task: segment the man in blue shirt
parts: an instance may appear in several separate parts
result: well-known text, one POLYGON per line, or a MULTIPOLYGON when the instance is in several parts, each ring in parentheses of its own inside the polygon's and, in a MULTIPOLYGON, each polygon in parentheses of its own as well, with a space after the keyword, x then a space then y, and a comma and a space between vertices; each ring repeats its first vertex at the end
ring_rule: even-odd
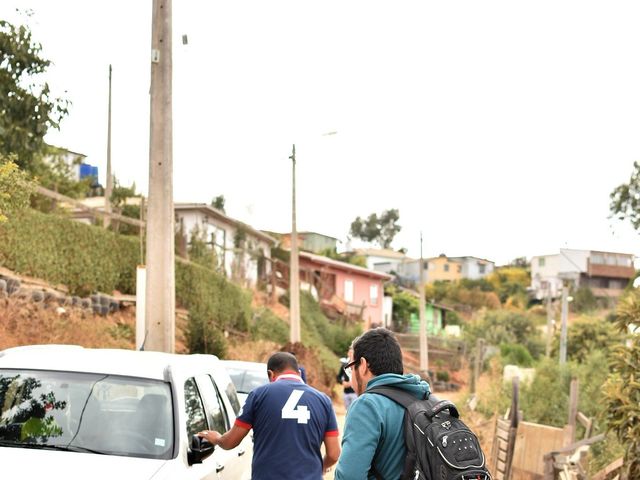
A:
POLYGON ((406 450, 403 432, 404 408, 389 398, 375 393, 366 393, 374 386, 391 385, 409 392, 418 399, 427 398, 430 392, 428 384, 415 375, 403 375, 403 364, 400 346, 391 331, 382 328, 377 328, 366 332, 353 342, 353 359, 345 368, 352 378, 352 384, 359 396, 351 405, 347 413, 342 442, 342 452, 335 473, 335 480, 362 480, 380 478, 387 480, 395 480, 400 478, 403 472, 406 450))
POLYGON ((329 397, 303 382, 300 376, 297 360, 291 353, 279 352, 271 356, 267 363, 268 375, 271 383, 258 387, 250 393, 242 410, 233 427, 223 435, 215 431, 202 431, 198 435, 225 449, 231 449, 237 446, 252 428, 253 432, 254 449, 252 464, 252 480, 278 480, 282 479, 309 480, 321 480, 323 473, 336 463, 340 453, 336 417, 329 397), (321 445, 324 441, 326 453, 322 458, 321 445))

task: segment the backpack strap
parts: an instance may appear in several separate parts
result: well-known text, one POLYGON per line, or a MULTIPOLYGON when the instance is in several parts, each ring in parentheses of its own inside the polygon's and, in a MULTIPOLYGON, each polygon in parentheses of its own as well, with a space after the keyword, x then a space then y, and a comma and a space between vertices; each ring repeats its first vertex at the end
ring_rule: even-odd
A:
POLYGON ((377 386, 372 388, 365 391, 365 393, 373 393, 381 395, 391 399, 402 406, 406 409, 415 402, 420 400, 410 393, 402 389, 388 386, 377 386))

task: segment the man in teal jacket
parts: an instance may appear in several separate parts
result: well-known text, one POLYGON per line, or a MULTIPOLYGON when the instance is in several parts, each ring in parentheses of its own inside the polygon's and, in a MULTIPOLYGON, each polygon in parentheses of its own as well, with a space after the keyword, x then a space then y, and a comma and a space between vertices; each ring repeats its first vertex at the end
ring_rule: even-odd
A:
POLYGON ((352 404, 347 414, 342 443, 342 453, 336 466, 335 480, 360 480, 380 478, 387 480, 398 480, 403 471, 406 448, 404 443, 403 428, 404 408, 389 398, 373 393, 367 393, 373 386, 390 385, 403 389, 415 395, 416 399, 427 398, 430 392, 428 383, 424 382, 416 375, 403 375, 403 366, 401 349, 392 332, 383 328, 377 328, 366 332, 353 342, 353 358, 346 368, 350 369, 353 382, 358 397, 352 404))

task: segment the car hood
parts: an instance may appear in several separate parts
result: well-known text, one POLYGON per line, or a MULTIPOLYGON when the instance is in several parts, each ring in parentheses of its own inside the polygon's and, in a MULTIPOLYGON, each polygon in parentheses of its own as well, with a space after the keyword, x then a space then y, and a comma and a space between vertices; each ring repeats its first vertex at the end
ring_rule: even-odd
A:
POLYGON ((5 471, 20 472, 24 474, 23 478, 36 478, 43 475, 49 480, 69 480, 90 478, 94 480, 121 479, 133 478, 142 480, 151 479, 166 462, 166 460, 161 460, 109 455, 105 455, 36 449, 8 447, 0 447, 0 464, 5 471))

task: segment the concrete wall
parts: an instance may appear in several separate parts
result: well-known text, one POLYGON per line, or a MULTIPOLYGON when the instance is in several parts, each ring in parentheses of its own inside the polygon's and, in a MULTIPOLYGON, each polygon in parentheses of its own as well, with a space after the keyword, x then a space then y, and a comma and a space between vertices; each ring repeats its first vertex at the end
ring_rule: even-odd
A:
POLYGON ((448 257, 437 257, 428 259, 428 270, 427 268, 428 277, 427 281, 430 283, 439 280, 446 280, 450 281, 462 279, 462 265, 459 263, 451 261, 448 257))
POLYGON ((561 294, 562 286, 562 281, 559 277, 561 263, 559 254, 552 255, 534 256, 531 261, 531 266, 532 288, 537 299, 541 299, 546 298, 547 292, 544 284, 548 284, 551 290, 551 297, 556 298, 561 294))
POLYGON ((470 279, 475 280, 482 278, 494 271, 494 263, 477 258, 469 257, 467 258, 463 258, 460 260, 462 263, 462 277, 470 279), (484 269, 482 268, 484 265, 484 269))

